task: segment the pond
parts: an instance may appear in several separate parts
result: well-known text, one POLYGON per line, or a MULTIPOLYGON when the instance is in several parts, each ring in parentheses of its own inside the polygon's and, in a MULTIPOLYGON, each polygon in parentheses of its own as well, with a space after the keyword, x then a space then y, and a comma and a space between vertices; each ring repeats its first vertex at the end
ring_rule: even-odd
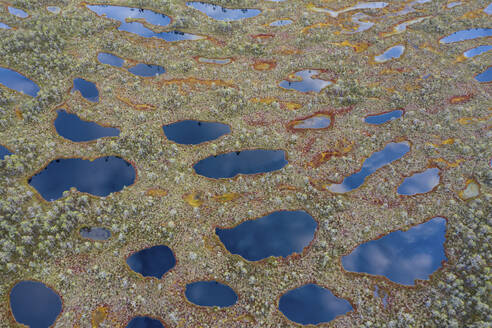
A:
POLYGON ((59 14, 61 11, 61 9, 59 7, 55 6, 49 6, 45 8, 51 13, 55 14, 59 14))
POLYGON ((0 22, 0 29, 11 29, 11 27, 4 23, 0 22))
POLYGON ((334 83, 331 81, 316 78, 314 77, 322 72, 319 70, 304 70, 294 73, 295 77, 300 78, 300 81, 283 80, 279 83, 279 87, 290 90, 294 90, 302 92, 315 92, 319 93, 321 90, 330 85, 334 83))
POLYGON ((57 117, 54 122, 54 125, 57 132, 62 137, 75 142, 84 142, 98 139, 104 137, 119 136, 120 132, 119 129, 115 128, 102 126, 94 122, 82 120, 75 114, 69 113, 62 109, 57 110, 57 117))
POLYGON ((0 160, 2 160, 6 157, 4 156, 8 156, 12 154, 12 152, 11 152, 5 147, 4 146, 0 145, 0 160))
POLYGON ((272 27, 277 27, 289 25, 293 23, 294 22, 290 19, 283 19, 272 22, 268 25, 272 27))
POLYGON ((234 290, 229 286, 216 281, 198 281, 186 285, 185 295, 188 300, 195 305, 213 307, 228 307, 234 305, 237 301, 238 297, 234 290))
POLYGON ((378 63, 383 63, 400 57, 403 53, 405 49, 405 46, 401 45, 398 45, 391 47, 388 49, 382 54, 374 57, 374 61, 378 63))
POLYGON ((80 158, 62 158, 51 161, 46 167, 29 179, 29 184, 36 189, 43 198, 48 201, 56 200, 62 197, 64 191, 70 190, 71 187, 75 187, 78 191, 87 193, 97 196, 107 196, 114 192, 121 191, 125 186, 129 186, 134 183, 136 176, 135 168, 130 163, 119 157, 114 156, 98 157, 93 160, 88 160, 80 158))
POLYGON ((36 97, 40 89, 37 84, 32 81, 21 74, 13 70, 4 67, 0 67, 0 84, 1 84, 9 88, 28 95, 32 97, 36 97))
POLYGON ((161 321, 157 319, 145 316, 139 316, 132 318, 130 322, 126 325, 126 328, 165 328, 165 327, 161 321))
POLYGON ((26 18, 30 15, 29 14, 22 10, 14 7, 8 6, 8 9, 9 13, 17 17, 22 18, 26 18))
POLYGON ((196 163, 193 167, 196 173, 203 176, 216 179, 227 178, 232 178, 240 174, 249 175, 253 174, 270 172, 282 169, 287 163, 285 150, 277 150, 252 149, 254 150, 246 150, 230 152, 208 157, 196 163))
POLYGON ((229 58, 223 58, 225 59, 217 58, 213 58, 199 57, 198 56, 197 61, 201 63, 210 64, 225 65, 231 63, 231 59, 229 58))
POLYGON ((133 74, 138 76, 145 77, 152 77, 160 75, 164 73, 165 73, 165 71, 164 67, 157 65, 155 65, 140 63, 130 68, 129 67, 128 71, 133 74))
POLYGON ((110 65, 114 67, 122 67, 125 61, 125 60, 115 55, 110 53, 100 52, 97 57, 99 62, 110 65))
POLYGON ((331 126, 331 116, 322 113, 318 113, 303 119, 300 119, 292 121, 287 124, 287 127, 293 130, 319 129, 325 129, 331 126))
POLYGON ((83 97, 88 100, 92 102, 98 102, 99 100, 99 92, 97 88, 95 83, 86 80, 81 78, 75 78, 73 81, 73 87, 71 91, 72 93, 78 91, 79 91, 82 96, 83 97))
POLYGON ((223 21, 233 21, 248 18, 254 17, 260 14, 262 10, 254 9, 234 9, 226 8, 216 4, 201 2, 187 2, 186 4, 187 6, 198 10, 213 19, 223 21))
POLYGON ((385 123, 399 118, 403 116, 404 111, 402 110, 395 110, 378 114, 377 114, 365 116, 364 122, 369 124, 376 125, 380 125, 385 123))
POLYGON ((131 269, 145 277, 154 277, 158 279, 161 279, 163 275, 175 266, 176 260, 172 250, 168 246, 162 245, 158 245, 152 247, 146 248, 134 253, 127 258, 126 262, 131 269))
POLYGON ((475 77, 476 80, 481 83, 488 83, 492 81, 492 66, 489 66, 485 71, 481 73, 476 76, 475 77))
POLYGON ((454 33, 439 40, 440 44, 446 44, 458 42, 480 38, 492 36, 492 28, 474 28, 472 29, 462 30, 454 33))
POLYGON ((445 254, 444 247, 446 228, 446 220, 440 217, 436 217, 424 223, 413 227, 405 231, 400 230, 392 232, 380 238, 362 244, 357 247, 348 255, 342 257, 342 265, 345 270, 352 272, 366 273, 372 275, 383 276, 394 282, 404 285, 414 285, 414 281, 417 279, 425 280, 442 265, 442 262, 447 260, 445 254))
POLYGON ((426 193, 433 190, 440 182, 440 170, 437 168, 429 168, 422 172, 413 174, 413 175, 406 178, 404 180, 398 188, 396 192, 400 195, 413 195, 426 193))
POLYGON ((463 54, 464 57, 468 58, 472 58, 476 56, 480 55, 491 50, 492 50, 492 45, 481 45, 466 51, 463 54))
POLYGON ((238 254, 249 261, 257 261, 272 256, 277 257, 279 256, 286 257, 294 253, 302 253, 304 249, 308 246, 313 239, 317 228, 317 223, 311 215, 304 211, 300 210, 298 211, 278 211, 256 219, 246 221, 232 228, 216 228, 215 232, 228 251, 233 254, 238 254))
POLYGON ((111 233, 108 229, 100 227, 82 227, 79 231, 80 235, 84 238, 90 239, 98 241, 102 240, 106 240, 110 238, 111 234, 111 233))
POLYGON ((166 137, 170 140, 180 144, 194 145, 213 140, 218 138, 231 132, 229 125, 217 122, 213 122, 189 120, 183 120, 163 126, 163 130, 166 137))

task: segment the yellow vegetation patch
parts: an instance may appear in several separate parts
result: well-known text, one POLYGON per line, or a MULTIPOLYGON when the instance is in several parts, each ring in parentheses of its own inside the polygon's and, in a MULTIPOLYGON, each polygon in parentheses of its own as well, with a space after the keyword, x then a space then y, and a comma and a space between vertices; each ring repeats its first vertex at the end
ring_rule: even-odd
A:
POLYGON ((222 203, 232 201, 237 199, 241 196, 240 195, 239 193, 224 193, 226 194, 218 195, 214 196, 213 198, 215 201, 222 202, 222 203))
POLYGON ((92 328, 98 328, 99 326, 106 318, 108 316, 109 310, 108 306, 100 306, 92 312, 92 316, 91 320, 92 328))
POLYGON ((198 191, 199 192, 195 192, 188 194, 183 195, 183 197, 184 201, 188 203, 189 205, 193 207, 197 207, 201 206, 204 202, 203 195, 203 193, 198 191))
POLYGON ((145 194, 146 196, 159 197, 163 197, 167 195, 168 193, 167 191, 162 189, 156 188, 152 189, 149 189, 145 194))
POLYGON ((469 179, 466 181, 466 185, 464 189, 458 193, 459 197, 463 200, 469 200, 478 197, 480 194, 480 186, 476 181, 472 179, 469 179))

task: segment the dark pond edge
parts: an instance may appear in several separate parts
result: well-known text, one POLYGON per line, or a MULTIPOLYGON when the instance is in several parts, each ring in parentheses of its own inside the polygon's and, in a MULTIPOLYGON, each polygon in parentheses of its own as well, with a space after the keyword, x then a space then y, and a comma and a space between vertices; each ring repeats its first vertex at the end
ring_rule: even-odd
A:
MULTIPOLYGON (((165 141, 170 142, 178 146, 181 146, 187 148, 199 146, 203 146, 212 142, 217 141, 222 138, 230 135, 231 137, 233 134, 233 129, 231 125, 227 123, 216 121, 212 121, 197 119, 182 119, 180 120, 174 121, 169 123, 160 125, 160 133, 163 137, 165 141), (222 135, 217 138, 199 143, 197 144, 186 144, 178 143, 170 139, 168 139, 164 132, 163 126, 168 125, 169 125, 182 122, 184 121, 188 121, 189 120, 210 123, 217 123, 229 126, 230 132, 222 135)), ((198 162, 196 162, 191 166, 193 167, 198 162)))
POLYGON ((161 243, 159 244, 154 244, 147 246, 143 246, 139 248, 136 250, 132 251, 127 255, 126 255, 124 259, 125 267, 132 275, 136 275, 138 278, 151 281, 151 280, 155 280, 159 281, 163 279, 170 273, 177 268, 179 262, 175 252, 168 244, 161 243), (129 265, 127 261, 129 257, 143 250, 151 248, 158 246, 164 246, 168 247, 173 255, 175 262, 174 266, 164 273, 161 277, 162 278, 158 278, 154 276, 144 276, 140 273, 133 270, 129 265))
POLYGON ((68 91, 68 96, 72 98, 74 94, 78 94, 82 100, 86 102, 88 104, 94 106, 101 103, 101 92, 98 90, 101 90, 99 84, 98 86, 98 82, 93 82, 84 78, 77 76, 73 77, 69 77, 71 78, 71 87, 68 91), (80 90, 76 90, 74 84, 74 79, 79 78, 94 84, 98 92, 98 101, 96 102, 91 101, 85 98, 82 94, 80 90))
POLYGON ((204 279, 196 278, 184 283, 184 287, 182 284, 179 285, 181 290, 182 298, 186 301, 184 302, 198 309, 200 309, 204 312, 216 312, 217 310, 222 311, 228 310, 238 305, 240 299, 240 295, 235 288, 231 287, 229 283, 219 278, 215 278, 212 276, 206 276, 204 279), (220 306, 203 306, 190 302, 186 296, 186 285, 198 282, 203 282, 205 281, 215 281, 229 287, 233 290, 237 297, 236 303, 230 306, 218 307, 220 306))
POLYGON ((147 317, 158 321, 166 328, 171 326, 166 323, 161 317, 159 317, 149 314, 143 314, 140 312, 135 313, 137 314, 133 314, 125 321, 124 326, 125 327, 127 327, 130 322, 136 317, 147 317))
POLYGON ((387 124, 392 122, 393 121, 400 119, 404 117, 406 113, 406 109, 404 108, 397 108, 395 109, 386 111, 373 114, 368 114, 363 118, 363 122, 370 125, 371 126, 379 127, 387 124), (390 113, 399 110, 403 112, 401 116, 400 117, 395 119, 391 119, 383 123, 377 124, 364 122, 369 117, 379 116, 382 115, 390 113))
POLYGON ((490 65, 486 67, 482 72, 478 73, 475 76, 474 74, 473 80, 478 83, 482 85, 485 85, 492 84, 492 78, 491 81, 483 82, 478 81, 476 78, 478 76, 482 74, 487 71, 487 70, 492 69, 492 65, 490 65))

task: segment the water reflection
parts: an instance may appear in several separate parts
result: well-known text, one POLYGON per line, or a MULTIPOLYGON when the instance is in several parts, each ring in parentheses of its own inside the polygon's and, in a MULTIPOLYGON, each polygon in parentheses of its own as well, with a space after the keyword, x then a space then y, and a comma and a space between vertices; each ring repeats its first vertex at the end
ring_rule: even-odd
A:
POLYGON ((309 244, 313 239, 318 224, 311 215, 304 211, 278 211, 257 219, 245 221, 233 228, 227 229, 216 228, 216 233, 229 252, 233 254, 238 254, 247 260, 252 261, 257 261, 272 256, 280 256, 285 257, 295 253, 301 253, 309 244))
POLYGON ((324 114, 316 114, 312 116, 301 120, 296 120, 289 122, 288 127, 295 130, 314 129, 323 129, 328 128, 331 124, 331 116, 324 114))
POLYGON ((1 84, 9 88, 28 95, 34 97, 36 97, 40 89, 37 84, 32 81, 21 74, 7 68, 0 67, 0 84, 1 84))
POLYGON ((80 235, 84 238, 95 240, 105 240, 109 239, 111 235, 110 231, 104 228, 100 227, 84 227, 79 230, 80 235))
POLYGON ((464 57, 468 58, 472 58, 476 56, 480 55, 491 50, 492 50, 492 45, 481 45, 466 51, 463 54, 464 57))
POLYGON ((403 110, 395 110, 384 113, 372 115, 368 115, 363 121, 369 124, 378 125, 400 118, 403 114, 403 110))
POLYGON ((342 257, 342 264, 344 269, 348 271, 365 273, 384 276, 394 282, 405 285, 414 285, 415 279, 428 279, 430 275, 438 269, 443 261, 447 260, 444 250, 444 246, 446 229, 446 219, 437 217, 429 221, 411 228, 407 231, 399 230, 388 234, 378 239, 367 242, 357 247, 348 255, 342 257))
POLYGON ((11 290, 9 300, 11 311, 16 321, 31 328, 44 328, 51 327, 62 310, 62 302, 60 296, 52 289, 40 282, 25 280, 16 284, 11 290))
POLYGON ((301 81, 296 81, 284 80, 279 83, 279 86, 285 89, 296 90, 302 92, 319 92, 326 87, 332 84, 334 82, 321 79, 313 78, 322 72, 319 70, 302 70, 294 74, 296 77, 301 79, 301 81))
POLYGON ((55 6, 48 6, 46 9, 50 12, 54 14, 58 14, 62 11, 61 10, 59 7, 55 6))
POLYGON ((189 120, 184 120, 178 122, 163 126, 163 130, 165 135, 168 139, 180 144, 194 145, 213 140, 231 132, 231 130, 229 126, 225 124, 216 122, 212 122, 189 120))
POLYGON ((292 20, 288 19, 281 19, 283 20, 278 20, 273 22, 269 24, 269 26, 276 27, 278 27, 292 24, 293 22, 292 20))
POLYGON ((454 33, 439 40, 440 44, 446 44, 458 42, 462 41, 475 39, 484 37, 488 37, 492 36, 492 28, 475 28, 471 29, 458 31, 454 33))
POLYGON ((125 61, 125 60, 115 55, 109 53, 101 52, 99 53, 98 54, 98 59, 101 63, 110 65, 116 67, 122 67, 125 61))
POLYGON ((187 2, 186 5, 200 11, 209 17, 216 20, 229 21, 239 20, 253 17, 258 15, 262 12, 257 9, 233 9, 222 7, 219 5, 209 3, 201 2, 187 2))
POLYGON ((4 23, 0 22, 0 29, 11 29, 11 27, 4 23))
POLYGON ((475 79, 479 82, 484 83, 488 83, 492 81, 492 66, 489 66, 485 71, 475 76, 475 79))
POLYGON ((8 9, 9 13, 17 17, 21 18, 25 18, 29 16, 29 14, 24 11, 20 9, 9 6, 8 5, 8 9))
POLYGON ((75 142, 82 142, 94 140, 102 137, 119 136, 119 129, 110 127, 105 127, 93 122, 82 120, 75 114, 68 113, 62 109, 57 111, 57 117, 54 123, 55 129, 60 136, 75 142))
POLYGON ((152 276, 161 279, 163 275, 175 266, 176 260, 172 251, 168 246, 162 245, 159 245, 144 249, 134 253, 127 258, 126 262, 131 269, 145 277, 152 276))
POLYGON ((403 53, 405 49, 406 48, 402 45, 398 45, 391 47, 388 49, 382 54, 374 57, 374 61, 378 63, 383 63, 400 57, 403 53))
POLYGON ((233 305, 237 302, 238 296, 232 288, 216 281, 198 281, 186 285, 185 295, 188 300, 193 303, 200 306, 219 307, 228 307, 233 305))
POLYGON ((288 164, 284 150, 269 150, 257 149, 255 150, 245 150, 226 153, 208 157, 200 161, 193 166, 196 173, 203 176, 216 179, 225 178, 231 178, 241 174, 251 174, 264 173, 279 170, 288 164))
POLYGON ((384 149, 371 155, 370 157, 365 160, 360 171, 345 178, 341 184, 333 184, 326 186, 326 189, 335 193, 344 193, 355 189, 361 186, 364 182, 366 178, 380 168, 400 158, 410 150, 410 144, 406 141, 402 141, 404 142, 392 143, 387 144, 384 149))
POLYGON ((95 84, 91 82, 81 78, 75 78, 73 81, 73 87, 71 91, 72 93, 76 91, 79 91, 82 96, 86 99, 92 102, 98 102, 99 100, 99 92, 95 84))
POLYGON ((56 159, 51 162, 41 171, 29 179, 29 184, 37 190, 45 200, 52 201, 61 198, 64 192, 74 186, 78 191, 88 193, 97 196, 106 196, 114 192, 120 191, 126 186, 132 185, 135 182, 136 174, 134 167, 128 162, 119 157, 111 156, 97 158, 93 161, 77 158, 63 159, 56 159))
POLYGON ((401 195, 412 195, 426 193, 430 191, 439 184, 440 180, 439 174, 440 170, 437 168, 430 168, 420 173, 416 173, 409 177, 405 178, 401 185, 397 188, 397 193, 401 195))
POLYGON ((2 160, 7 156, 12 154, 7 148, 1 145, 0 146, 0 160, 2 160))
POLYGON ((153 65, 141 63, 138 64, 128 69, 129 72, 135 75, 143 77, 151 77, 160 75, 164 73, 165 73, 165 69, 161 66, 157 65, 153 65))
POLYGON ((289 291, 280 297, 279 304, 279 310, 291 321, 304 325, 315 325, 322 323, 330 322, 338 316, 349 312, 354 309, 347 300, 336 297, 330 290, 315 284, 307 284, 289 291))
POLYGON ((134 317, 127 325, 126 328, 165 328, 165 327, 160 320, 149 317, 140 316, 136 316, 138 317, 134 317))

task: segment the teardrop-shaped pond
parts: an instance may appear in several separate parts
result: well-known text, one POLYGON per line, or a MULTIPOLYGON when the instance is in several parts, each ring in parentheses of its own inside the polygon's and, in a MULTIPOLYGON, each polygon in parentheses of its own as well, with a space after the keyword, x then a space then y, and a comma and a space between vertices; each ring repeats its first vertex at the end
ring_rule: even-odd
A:
POLYGON ((216 20, 226 21, 230 21, 239 20, 256 16, 260 14, 262 10, 254 9, 236 9, 226 8, 215 4, 203 2, 188 2, 185 4, 189 7, 196 9, 200 11, 209 17, 216 20))
POLYGON ((162 126, 165 135, 168 139, 180 144, 194 145, 213 140, 230 133, 231 131, 230 127, 226 124, 215 122, 188 120, 184 120, 162 126))
POLYGON ((10 292, 9 301, 12 313, 16 321, 31 328, 47 328, 52 326, 56 320, 62 309, 62 302, 60 297, 55 291, 44 284, 36 281, 24 280, 15 285, 10 292))
POLYGON ((12 152, 11 152, 5 147, 1 145, 0 146, 0 160, 2 160, 7 156, 12 154, 12 152))
POLYGON ((287 292, 280 297, 278 308, 288 319, 299 324, 306 325, 316 325, 322 323, 330 322, 338 316, 343 315, 353 310, 352 306, 347 300, 337 297, 328 289, 315 284, 307 284, 287 292))
POLYGON ((335 193, 344 193, 355 189, 361 186, 364 182, 366 178, 380 168, 402 157, 410 150, 410 144, 406 141, 395 143, 388 143, 383 150, 374 153, 364 161, 361 170, 345 178, 341 184, 331 184, 326 186, 326 189, 335 193))
POLYGON ((175 266, 176 260, 172 250, 168 246, 162 245, 158 245, 152 247, 146 248, 134 253, 127 258, 126 262, 131 269, 145 277, 156 277, 157 279, 161 279, 163 275, 175 266))
POLYGON ((145 77, 151 77, 160 75, 166 72, 163 66, 148 64, 140 63, 130 68, 129 67, 128 71, 133 74, 138 76, 145 77))
POLYGON ((249 261, 257 261, 272 256, 280 256, 285 257, 295 253, 301 253, 310 243, 313 239, 317 227, 317 223, 311 215, 304 211, 278 211, 257 219, 245 221, 233 228, 226 229, 216 228, 215 232, 228 251, 233 254, 238 254, 249 261))
POLYGON ((0 67, 0 84, 1 84, 9 88, 28 95, 34 97, 36 97, 40 89, 37 84, 32 81, 21 74, 17 72, 4 67, 0 67))
POLYGON ((125 61, 125 60, 115 55, 110 53, 100 52, 97 57, 99 62, 110 65, 116 67, 122 67, 125 61))
POLYGON ((216 179, 227 178, 232 178, 240 174, 251 175, 251 174, 264 173, 279 170, 289 163, 286 159, 285 150, 274 150, 254 149, 252 150, 245 150, 226 153, 208 157, 200 161, 193 166, 196 173, 203 176, 216 179))
POLYGON ((446 44, 458 42, 492 36, 492 28, 474 28, 472 29, 462 30, 454 33, 439 40, 440 44, 446 44))
POLYGON ((102 240, 106 240, 110 238, 111 234, 111 233, 108 229, 100 227, 82 227, 79 231, 80 235, 84 238, 90 239, 98 241, 102 240))
POLYGON ((279 87, 289 90, 294 90, 306 93, 307 92, 315 92, 319 93, 322 89, 334 83, 332 81, 324 80, 315 77, 322 72, 319 70, 303 70, 293 74, 301 80, 299 81, 284 80, 279 83, 279 87))
POLYGON ((99 100, 99 92, 97 88, 95 83, 86 80, 81 78, 75 78, 73 81, 73 87, 71 91, 72 93, 76 91, 79 91, 82 96, 83 97, 88 100, 92 102, 98 102, 99 100))
POLYGON ((216 307, 228 307, 234 305, 237 301, 238 297, 234 290, 227 285, 214 281, 198 281, 186 285, 185 296, 192 303, 201 306, 216 307))
POLYGON ((481 83, 488 83, 492 81, 492 66, 489 66, 485 71, 481 73, 476 76, 475 77, 476 80, 481 83))
POLYGON ((75 114, 68 113, 62 109, 57 111, 57 117, 54 122, 55 129, 60 136, 75 142, 82 142, 94 140, 104 137, 119 136, 119 129, 110 127, 105 127, 93 122, 82 120, 75 114))
POLYGON ((387 49, 383 54, 374 57, 374 61, 378 63, 384 63, 393 59, 396 59, 400 57, 403 53, 405 49, 405 46, 401 45, 397 45, 387 49))
POLYGON ((365 117, 364 122, 370 124, 376 125, 380 125, 385 123, 399 118, 403 116, 403 110, 394 110, 392 111, 391 111, 379 114, 369 115, 365 117))
POLYGON ((106 196, 114 192, 120 191, 125 187, 133 184, 136 177, 136 172, 132 164, 119 157, 112 156, 98 158, 93 160, 89 160, 78 158, 71 158, 67 159, 63 158, 51 161, 46 167, 29 179, 29 184, 37 190, 45 200, 52 201, 61 198, 64 192, 74 186, 78 191, 88 193, 97 196, 106 196))
POLYGON ((348 255, 342 257, 342 264, 344 269, 351 272, 367 273, 373 275, 377 275, 384 276, 394 282, 404 285, 414 285, 415 279, 425 280, 440 267, 442 262, 447 260, 445 253, 444 247, 446 228, 446 220, 440 217, 436 217, 427 222, 413 227, 406 231, 400 230, 392 232, 380 238, 361 244, 348 255))
POLYGON ((149 317, 143 316, 139 316, 132 318, 132 319, 126 326, 126 328, 165 328, 165 327, 161 321, 157 319, 149 317))
POLYGON ((426 193, 433 190, 440 182, 440 170, 437 168, 429 168, 422 172, 413 174, 413 175, 406 178, 404 180, 398 188, 397 193, 401 195, 413 195, 426 193))

